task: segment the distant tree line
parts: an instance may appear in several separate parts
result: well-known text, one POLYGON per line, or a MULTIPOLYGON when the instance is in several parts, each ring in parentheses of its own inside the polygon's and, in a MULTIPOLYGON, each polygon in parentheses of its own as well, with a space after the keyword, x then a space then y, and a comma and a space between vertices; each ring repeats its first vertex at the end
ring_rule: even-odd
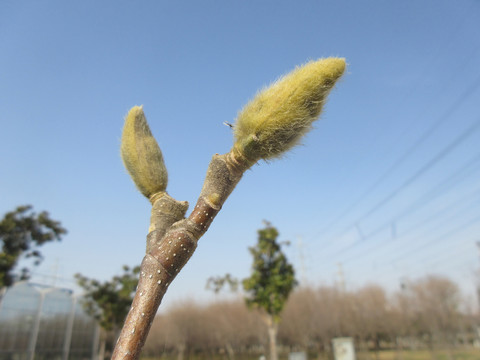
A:
MULTIPOLYGON (((278 343, 280 351, 306 351, 319 358, 332 359, 331 340, 336 337, 350 336, 354 338, 357 349, 374 351, 393 349, 399 352, 411 349, 428 349, 433 351, 438 348, 451 349, 462 346, 471 346, 476 338, 478 319, 455 283, 445 277, 429 276, 405 283, 399 291, 389 295, 380 285, 368 285, 353 291, 344 291, 332 286, 322 286, 315 288, 298 288, 290 297, 284 310, 278 332, 278 343)), ((145 346, 144 356, 167 356, 180 360, 198 357, 208 358, 240 359, 250 356, 268 353, 268 336, 265 331, 264 325, 257 315, 246 307, 240 296, 238 300, 219 301, 203 306, 191 300, 178 304, 167 312, 156 317, 145 346)))

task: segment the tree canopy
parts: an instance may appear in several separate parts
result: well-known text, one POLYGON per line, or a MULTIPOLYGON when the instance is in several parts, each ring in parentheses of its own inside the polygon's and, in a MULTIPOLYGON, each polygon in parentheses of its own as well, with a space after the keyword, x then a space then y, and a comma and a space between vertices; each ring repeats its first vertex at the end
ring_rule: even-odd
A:
POLYGON ((280 315, 286 303, 289 296, 296 284, 295 275, 293 267, 288 261, 281 249, 281 245, 277 240, 279 234, 276 228, 266 221, 266 227, 258 231, 258 241, 256 246, 248 248, 253 257, 252 271, 251 276, 243 280, 243 287, 247 295, 245 299, 248 307, 261 310, 262 314, 262 319, 267 326, 268 330, 270 350, 270 360, 278 360, 276 345, 276 340, 280 315))
POLYGON ((295 275, 293 267, 288 261, 281 249, 281 245, 277 241, 278 233, 277 229, 267 222, 265 228, 258 231, 258 241, 256 246, 248 248, 253 257, 252 271, 251 276, 243 280, 243 287, 247 294, 246 302, 249 307, 255 307, 264 310, 268 315, 272 316, 275 322, 278 322, 280 315, 291 292, 296 284, 295 275))
POLYGON ((84 307, 88 314, 89 314, 99 321, 101 327, 107 331, 116 330, 123 322, 130 308, 138 282, 139 266, 130 269, 126 264, 123 268, 123 274, 119 276, 114 276, 111 280, 103 282, 86 277, 80 274, 75 275, 77 282, 85 291, 84 307))
POLYGON ((21 273, 17 276, 13 272, 21 257, 30 258, 34 259, 34 264, 39 265, 44 258, 38 249, 41 245, 54 240, 60 241, 63 235, 68 231, 62 227, 59 221, 51 219, 47 211, 43 211, 37 214, 33 211, 31 205, 18 206, 14 211, 6 213, 0 221, 0 240, 1 244, 0 261, 0 287, 12 285, 15 280, 24 280, 30 278, 30 272, 28 268, 21 269, 21 273))

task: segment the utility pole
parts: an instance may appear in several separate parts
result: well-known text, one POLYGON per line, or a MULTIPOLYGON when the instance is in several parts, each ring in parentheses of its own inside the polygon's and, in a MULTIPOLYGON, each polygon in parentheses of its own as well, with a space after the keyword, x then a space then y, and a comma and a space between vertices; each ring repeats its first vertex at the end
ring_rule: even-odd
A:
MULTIPOLYGON (((479 313, 480 311, 480 270, 477 270, 476 278, 477 276, 476 282, 477 282, 476 286, 477 294, 477 298, 479 309, 479 313)), ((480 259, 480 241, 476 241, 476 245, 477 249, 479 252, 479 261, 480 259)))
MULTIPOLYGON (((477 298, 478 306, 477 313, 479 313, 480 311, 480 270, 477 270, 476 275, 476 284, 477 298)), ((477 340, 475 340, 480 342, 480 325, 477 325, 476 330, 477 334, 477 340)), ((476 245, 477 249, 479 252, 479 261, 480 259, 480 241, 476 241, 476 245)))
POLYGON ((302 236, 298 236, 297 239, 297 243, 299 254, 300 269, 301 275, 301 281, 302 285, 305 285, 307 280, 306 279, 306 269, 305 264, 304 249, 304 245, 302 240, 302 236))
POLYGON ((337 263, 338 269, 337 273, 338 281, 338 287, 341 292, 345 292, 345 281, 343 269, 342 263, 337 263))

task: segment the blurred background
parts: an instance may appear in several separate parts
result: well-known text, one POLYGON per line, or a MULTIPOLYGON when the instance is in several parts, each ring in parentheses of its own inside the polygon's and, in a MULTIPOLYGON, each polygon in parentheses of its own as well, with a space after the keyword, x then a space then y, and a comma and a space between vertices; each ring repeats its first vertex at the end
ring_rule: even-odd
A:
POLYGON ((0 214, 30 203, 37 212, 45 210, 69 232, 59 241, 39 247, 44 260, 36 267, 31 259, 23 258, 16 268, 29 267, 32 282, 82 293, 73 275, 77 273, 103 282, 122 273, 123 264, 133 268, 141 263, 149 224, 150 204, 135 188, 120 160, 119 147, 124 116, 133 105, 143 105, 152 131, 162 149, 169 174, 168 191, 175 199, 196 202, 211 155, 230 151, 233 131, 223 122, 234 123, 238 111, 262 88, 306 61, 332 56, 346 57, 347 71, 330 95, 321 118, 302 143, 282 159, 256 165, 247 172, 163 300, 161 314, 192 296, 200 307, 220 301, 236 301, 242 294, 215 293, 205 288, 208 278, 229 273, 240 279, 248 276, 252 260, 247 248, 257 243, 257 231, 266 219, 281 232, 278 240, 291 242, 284 250, 296 271, 299 292, 327 289, 356 294, 372 286, 389 298, 434 278, 454 288, 462 314, 477 314, 480 255, 480 5, 479 1, 366 2, 302 1, 221 2, 111 1, 102 2, 24 1, 3 0, 0 4, 0 214))

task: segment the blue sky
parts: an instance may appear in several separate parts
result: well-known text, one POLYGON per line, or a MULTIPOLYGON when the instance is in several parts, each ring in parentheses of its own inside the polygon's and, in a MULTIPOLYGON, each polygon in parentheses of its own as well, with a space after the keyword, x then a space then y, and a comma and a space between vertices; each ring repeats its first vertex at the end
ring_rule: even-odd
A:
POLYGON ((324 113, 302 145, 280 160, 254 166, 243 178, 165 298, 165 306, 190 294, 205 301, 213 297, 204 289, 207 277, 229 273, 241 278, 248 275, 251 261, 247 246, 253 246, 263 219, 269 220, 292 245, 286 250, 302 281, 313 285, 338 283, 340 265, 347 288, 352 289, 375 281, 394 291, 401 282, 431 273, 443 274, 458 282, 465 291, 472 292, 480 262, 475 242, 480 240, 480 1, 357 2, 329 1, 162 1, 46 2, 5 0, 0 3, 0 210, 2 214, 21 204, 33 204, 36 210, 47 210, 70 231, 61 243, 44 245, 45 262, 35 270, 34 281, 50 283, 72 288, 75 272, 105 280, 120 272, 122 264, 137 265, 142 260, 150 210, 149 202, 136 191, 120 160, 119 149, 123 118, 130 107, 143 104, 150 126, 162 149, 169 173, 169 193, 179 200, 196 202, 211 155, 229 151, 233 134, 223 121, 233 122, 240 108, 263 86, 308 60, 331 56, 346 57, 349 70, 331 94, 324 113))

